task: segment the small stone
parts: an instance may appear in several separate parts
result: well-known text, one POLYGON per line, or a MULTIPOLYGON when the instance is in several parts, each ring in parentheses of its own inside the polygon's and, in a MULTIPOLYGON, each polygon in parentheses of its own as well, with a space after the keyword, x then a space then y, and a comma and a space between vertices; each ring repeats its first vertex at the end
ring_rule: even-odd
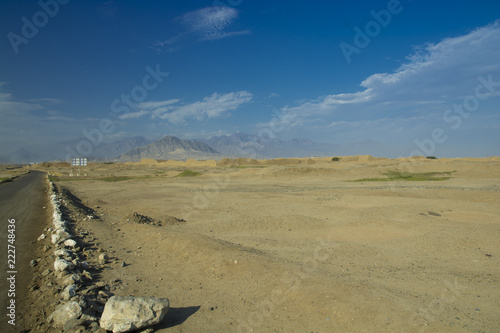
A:
POLYGON ((84 270, 82 273, 83 276, 89 280, 92 280, 93 279, 91 273, 87 272, 89 271, 84 270))
POLYGON ((125 267, 127 265, 123 260, 121 263, 121 267, 125 267))
POLYGON ((428 211, 428 214, 434 216, 441 217, 441 214, 431 211, 428 211))
POLYGON ((74 296, 76 295, 76 285, 72 284, 74 285, 71 285, 67 286, 61 294, 61 295, 64 300, 68 300, 74 296))
POLYGON ((99 264, 103 265, 106 264, 106 263, 109 258, 105 253, 101 253, 103 254, 100 254, 98 260, 99 260, 99 264))
POLYGON ((89 268, 91 266, 85 261, 79 263, 79 267, 85 270, 89 268))
POLYGON ((54 251, 54 254, 58 257, 70 259, 71 257, 72 252, 69 251, 65 249, 59 249, 54 251))
POLYGON ((29 264, 30 267, 34 267, 38 264, 37 260, 31 260, 29 264))
POLYGON ((68 239, 64 241, 64 245, 69 247, 73 247, 72 248, 76 246, 77 242, 72 239, 68 239))
POLYGON ((42 276, 46 276, 50 274, 52 272, 48 269, 46 270, 43 272, 42 271, 42 276))
POLYGON ((87 323, 92 323, 96 322, 96 330, 99 327, 97 323, 98 319, 97 317, 87 314, 83 313, 85 314, 82 314, 81 319, 85 321, 87 323))
POLYGON ((82 282, 81 276, 75 273, 74 273, 64 279, 63 284, 64 286, 68 286, 74 284, 78 284, 82 282))
POLYGON ((51 237, 51 242, 54 244, 58 244, 64 241, 70 237, 70 235, 65 231, 61 229, 58 229, 51 237))
POLYGON ((74 329, 78 327, 76 326, 81 326, 84 324, 84 320, 80 319, 70 319, 65 323, 63 327, 64 331, 69 331, 74 329))
POLYGON ((39 241, 40 241, 46 238, 46 235, 45 234, 41 234, 37 239, 39 241))
POLYGON ((56 259, 54 263, 54 269, 57 271, 61 272, 65 271, 69 271, 73 269, 75 267, 74 264, 64 259, 56 259))
POLYGON ((69 303, 60 304, 56 309, 47 319, 47 321, 57 328, 63 328, 65 324, 69 321, 73 319, 78 319, 82 314, 82 309, 80 305, 76 302, 67 302, 69 303))

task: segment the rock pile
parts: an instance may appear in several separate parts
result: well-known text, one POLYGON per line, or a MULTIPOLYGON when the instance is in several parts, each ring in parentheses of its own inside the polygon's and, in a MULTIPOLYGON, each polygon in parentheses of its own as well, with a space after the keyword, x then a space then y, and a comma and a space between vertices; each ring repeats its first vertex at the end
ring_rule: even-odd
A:
MULTIPOLYGON (((104 265, 110 260, 106 253, 101 253, 95 263, 91 265, 84 259, 89 252, 82 249, 70 233, 68 222, 63 220, 60 204, 62 199, 58 198, 53 183, 48 180, 50 191, 50 200, 53 211, 53 227, 45 229, 45 233, 37 239, 41 242, 50 242, 51 246, 45 245, 44 250, 53 249, 53 270, 47 269, 41 274, 45 278, 52 278, 47 286, 59 292, 56 293, 60 303, 52 314, 46 320, 55 328, 66 331, 91 332, 110 330, 114 332, 127 332, 157 324, 162 320, 169 308, 169 299, 144 298, 128 296, 124 297, 113 296, 110 291, 121 281, 117 280, 107 283, 101 281, 96 282, 91 272, 96 271, 98 267, 94 266, 104 265)), ((33 266, 38 264, 38 260, 33 266)))
POLYGON ((140 224, 149 224, 154 225, 161 226, 161 221, 157 221, 154 219, 150 217, 134 212, 134 213, 127 217, 127 221, 140 224))

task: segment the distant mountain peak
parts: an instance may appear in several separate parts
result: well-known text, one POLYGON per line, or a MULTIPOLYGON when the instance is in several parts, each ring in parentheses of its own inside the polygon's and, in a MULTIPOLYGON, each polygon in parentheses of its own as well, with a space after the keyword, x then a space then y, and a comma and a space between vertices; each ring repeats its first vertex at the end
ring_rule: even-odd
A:
POLYGON ((167 135, 160 139, 142 147, 137 147, 118 157, 118 162, 137 162, 143 159, 150 159, 165 160, 169 159, 184 160, 192 158, 195 159, 211 159, 220 157, 220 153, 205 143, 193 140, 183 140, 176 137, 167 135))

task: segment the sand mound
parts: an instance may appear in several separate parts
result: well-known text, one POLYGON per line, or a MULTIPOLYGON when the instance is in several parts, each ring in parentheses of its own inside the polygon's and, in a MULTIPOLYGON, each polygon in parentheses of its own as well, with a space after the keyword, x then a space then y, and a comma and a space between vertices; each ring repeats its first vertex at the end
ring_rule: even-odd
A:
POLYGON ((135 223, 140 224, 147 224, 151 225, 160 226, 167 224, 175 224, 183 222, 187 222, 184 220, 173 216, 165 215, 160 218, 162 219, 155 219, 151 217, 134 212, 134 213, 128 215, 124 217, 124 220, 135 223))
POLYGON ((141 224, 148 224, 161 226, 161 222, 157 221, 154 219, 145 215, 140 214, 136 212, 133 213, 125 217, 125 220, 131 222, 141 224))

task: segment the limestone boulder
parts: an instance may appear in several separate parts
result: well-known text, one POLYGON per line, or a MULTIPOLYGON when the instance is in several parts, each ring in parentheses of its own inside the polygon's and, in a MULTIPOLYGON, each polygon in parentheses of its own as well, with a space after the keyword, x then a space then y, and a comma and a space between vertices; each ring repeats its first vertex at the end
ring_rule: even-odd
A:
POLYGON ((169 300, 165 298, 122 296, 112 296, 106 303, 100 321, 100 327, 115 333, 124 332, 128 332, 148 327, 160 323, 169 309, 169 300))

